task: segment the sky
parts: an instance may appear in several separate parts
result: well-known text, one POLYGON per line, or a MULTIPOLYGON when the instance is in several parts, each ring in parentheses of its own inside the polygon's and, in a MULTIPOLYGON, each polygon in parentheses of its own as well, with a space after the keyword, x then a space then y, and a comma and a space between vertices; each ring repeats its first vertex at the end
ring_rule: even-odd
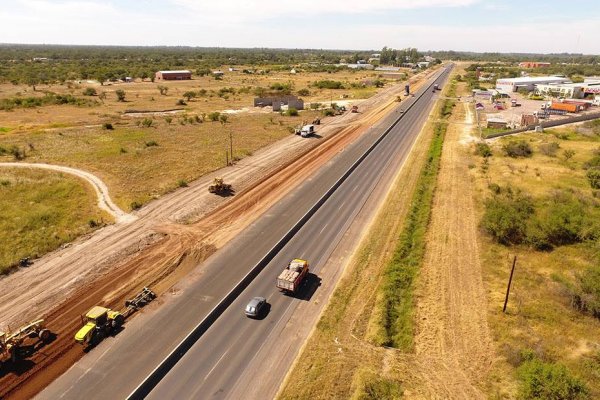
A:
POLYGON ((385 46, 396 48, 416 47, 420 50, 446 50, 488 52, 572 53, 600 54, 600 0, 520 0, 267 0, 258 1, 226 0, 0 0, 0 43, 53 44, 230 47, 249 47, 376 50, 385 46))

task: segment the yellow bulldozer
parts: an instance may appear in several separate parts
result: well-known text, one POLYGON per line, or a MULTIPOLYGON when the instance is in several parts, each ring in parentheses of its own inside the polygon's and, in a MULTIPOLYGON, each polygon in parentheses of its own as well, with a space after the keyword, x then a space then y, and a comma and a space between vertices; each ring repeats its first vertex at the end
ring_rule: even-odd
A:
POLYGON ((227 193, 231 191, 232 189, 232 185, 224 183, 224 182, 223 178, 214 178, 213 182, 210 186, 209 184, 208 190, 210 193, 221 194, 227 193))
MULTIPOLYGON (((21 350, 25 347, 27 339, 32 339, 42 343, 48 343, 51 337, 51 331, 45 328, 44 320, 40 319, 23 326, 12 332, 0 332, 0 362, 10 361, 15 362, 21 357, 21 350)), ((33 345, 33 349, 37 346, 33 345)))

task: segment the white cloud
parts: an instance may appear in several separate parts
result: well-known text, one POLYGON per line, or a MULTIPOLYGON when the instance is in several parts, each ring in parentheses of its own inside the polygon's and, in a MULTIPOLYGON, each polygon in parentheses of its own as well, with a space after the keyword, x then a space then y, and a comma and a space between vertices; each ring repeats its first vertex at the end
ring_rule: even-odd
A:
POLYGON ((205 1, 193 0, 171 0, 175 5, 184 7, 198 14, 198 18, 207 18, 212 19, 219 17, 226 21, 250 21, 260 19, 266 19, 281 16, 324 16, 330 13, 345 14, 353 14, 381 12, 386 11, 441 7, 461 7, 473 5, 482 0, 340 0, 302 0, 298 2, 293 1, 271 0, 252 1, 236 0, 205 1))
POLYGON ((102 2, 89 0, 89 1, 84 0, 80 1, 76 0, 61 1, 39 0, 20 0, 15 3, 24 7, 27 11, 43 17, 48 18, 52 16, 56 16, 62 19, 75 17, 79 18, 89 16, 96 18, 99 16, 113 16, 117 14, 117 10, 112 5, 102 2))

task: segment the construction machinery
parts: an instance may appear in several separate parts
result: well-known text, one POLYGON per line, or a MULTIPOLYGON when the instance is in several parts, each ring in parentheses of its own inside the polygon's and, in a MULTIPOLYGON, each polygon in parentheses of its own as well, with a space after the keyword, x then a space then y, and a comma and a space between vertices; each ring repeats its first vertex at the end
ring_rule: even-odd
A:
POLYGON ((75 335, 75 339, 77 343, 88 346, 93 346, 99 343, 106 337, 116 332, 121 328, 127 317, 137 310, 156 298, 156 294, 146 287, 133 298, 125 301, 125 309, 121 311, 116 311, 100 306, 94 306, 81 318, 84 325, 75 335))
POLYGON ((295 294, 302 283, 307 276, 308 275, 309 267, 308 261, 301 259, 293 259, 283 271, 281 272, 276 281, 276 286, 281 290, 288 293, 295 294))
POLYGON ((232 188, 233 187, 229 184, 224 183, 224 179, 222 178, 214 178, 213 182, 208 188, 208 192, 218 194, 230 192, 232 188))
POLYGON ((351 113, 358 113, 359 111, 358 112, 358 107, 357 105, 353 105, 351 108, 351 113))
MULTIPOLYGON (((0 332, 0 362, 10 361, 15 362, 19 359, 26 344, 30 346, 32 345, 30 343, 26 343, 27 339, 32 339, 42 343, 48 343, 51 337, 51 332, 45 327, 44 320, 40 319, 23 326, 12 332, 0 332)), ((35 343, 32 347, 35 348, 35 343)))

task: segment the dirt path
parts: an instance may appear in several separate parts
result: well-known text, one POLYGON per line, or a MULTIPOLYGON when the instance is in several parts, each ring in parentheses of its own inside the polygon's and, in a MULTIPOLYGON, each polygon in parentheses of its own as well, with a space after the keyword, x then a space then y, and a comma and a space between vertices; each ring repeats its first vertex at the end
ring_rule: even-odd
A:
POLYGON ((36 261, 32 266, 0 279, 0 322, 18 324, 43 315, 51 330, 58 335, 57 340, 41 352, 34 354, 29 365, 18 376, 6 371, 0 371, 0 396, 10 393, 14 397, 24 398, 36 393, 81 356, 81 349, 75 347, 72 336, 79 324, 79 316, 95 304, 101 303, 113 307, 120 307, 125 299, 143 286, 150 286, 160 294, 168 289, 295 187, 297 183, 311 176, 314 172, 380 120, 393 107, 395 97, 402 91, 403 85, 397 85, 363 102, 360 115, 348 113, 319 128, 320 140, 308 140, 292 135, 260 151, 237 164, 195 181, 189 187, 167 195, 136 212, 137 220, 129 224, 118 224, 104 228, 87 238, 83 238, 36 261), (208 194, 206 187, 216 174, 224 177, 236 190, 235 196, 225 198, 208 194), (197 221, 183 226, 182 221, 197 221))
POLYGON ((0 163, 0 167, 34 168, 36 168, 61 172, 76 176, 85 180, 94 188, 98 198, 98 206, 114 217, 117 223, 126 223, 131 222, 136 219, 136 217, 127 213, 118 207, 111 199, 109 193, 108 188, 102 180, 96 176, 88 172, 81 170, 69 167, 40 163, 28 163, 6 162, 0 163))
POLYGON ((456 114, 465 116, 463 124, 450 124, 444 146, 438 183, 428 235, 426 255, 420 274, 420 286, 417 291, 417 308, 416 312, 417 330, 415 341, 416 378, 420 381, 418 393, 413 393, 416 397, 454 399, 477 399, 486 397, 482 388, 494 357, 494 352, 486 317, 487 305, 477 238, 478 228, 468 169, 468 160, 465 156, 468 149, 465 144, 472 128, 472 116, 465 104, 458 103, 455 109, 456 114))

